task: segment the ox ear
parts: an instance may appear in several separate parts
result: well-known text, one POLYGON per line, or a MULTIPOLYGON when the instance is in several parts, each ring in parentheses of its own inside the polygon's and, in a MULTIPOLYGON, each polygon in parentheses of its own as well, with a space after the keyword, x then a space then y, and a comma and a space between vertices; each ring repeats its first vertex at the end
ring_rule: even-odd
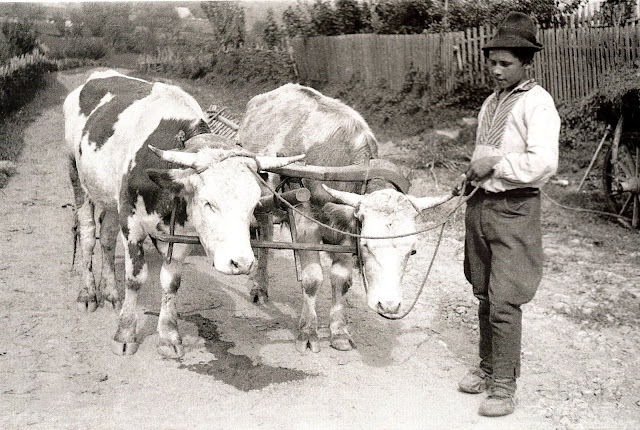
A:
POLYGON ((412 196, 407 194, 406 196, 416 209, 418 212, 441 205, 449 200, 454 196, 450 193, 445 195, 434 197, 418 197, 412 196))
POLYGON ((191 192, 192 188, 188 178, 190 173, 182 169, 147 169, 146 172, 151 180, 160 187, 169 191, 177 195, 183 194, 191 192))
POLYGON ((355 213, 355 208, 348 205, 345 205, 333 203, 326 203, 323 207, 323 212, 326 214, 330 221, 331 226, 340 230, 352 232, 355 232, 357 227, 355 213))
POLYGON ((354 208, 358 206, 363 196, 358 194, 348 192, 340 191, 330 188, 323 184, 322 185, 323 189, 333 197, 337 201, 340 203, 354 207, 354 208))

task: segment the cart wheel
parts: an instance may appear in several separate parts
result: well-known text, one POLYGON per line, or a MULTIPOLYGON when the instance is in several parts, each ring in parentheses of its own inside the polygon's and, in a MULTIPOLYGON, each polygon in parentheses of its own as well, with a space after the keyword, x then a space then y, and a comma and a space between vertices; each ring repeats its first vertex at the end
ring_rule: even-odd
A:
POLYGON ((638 160, 640 153, 638 146, 629 146, 627 142, 621 140, 618 147, 617 160, 613 160, 613 145, 608 151, 605 157, 603 168, 603 186, 608 206, 611 210, 620 215, 626 216, 632 220, 631 225, 634 228, 638 228, 640 213, 640 182, 638 176, 638 160))

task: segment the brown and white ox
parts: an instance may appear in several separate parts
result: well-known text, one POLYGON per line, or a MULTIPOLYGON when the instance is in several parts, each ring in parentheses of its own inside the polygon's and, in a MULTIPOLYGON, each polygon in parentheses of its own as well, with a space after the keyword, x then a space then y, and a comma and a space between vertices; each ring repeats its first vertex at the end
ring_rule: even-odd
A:
MULTIPOLYGON (((138 346, 136 335, 136 305, 138 292, 149 275, 143 249, 144 238, 155 232, 167 233, 174 208, 176 233, 198 235, 206 253, 217 270, 226 274, 247 274, 255 261, 250 244, 249 228, 253 210, 260 198, 260 187, 254 174, 258 167, 283 166, 298 158, 249 157, 230 141, 210 133, 202 110, 195 99, 176 86, 149 82, 110 71, 92 73, 86 82, 68 95, 64 104, 65 136, 70 158, 70 174, 76 201, 76 220, 82 252, 82 279, 78 297, 79 308, 92 312, 106 299, 116 308, 122 306, 114 339, 114 351, 118 354, 134 354, 138 346), (114 257, 118 230, 122 233, 125 261, 125 297, 122 305, 115 285, 114 257), (97 240, 94 213, 98 214, 102 252, 101 280, 96 288, 91 257, 97 240)), ((175 297, 179 288, 183 263, 192 245, 175 244, 170 263, 166 259, 159 274, 163 295, 158 324, 160 338, 159 353, 171 357, 184 355, 178 330, 175 297)), ((159 252, 166 257, 168 244, 152 240, 159 252)))
MULTIPOLYGON (((306 163, 310 165, 330 166, 365 165, 373 158, 377 158, 377 141, 364 119, 352 108, 311 88, 295 84, 287 84, 272 91, 256 96, 250 100, 237 137, 246 149, 266 156, 306 154, 306 163)), ((417 231, 416 218, 419 212, 448 200, 451 196, 418 198, 401 192, 386 178, 370 178, 363 193, 362 184, 330 182, 332 189, 314 180, 303 180, 303 185, 311 190, 311 202, 302 209, 324 223, 352 233, 358 232, 358 223, 364 236, 391 236, 417 231)), ((403 298, 402 279, 409 257, 415 249, 417 235, 391 239, 361 239, 361 249, 367 285, 367 303, 371 309, 381 314, 390 316, 399 313, 403 298)), ((304 300, 296 346, 301 353, 309 347, 314 352, 319 351, 315 304, 316 294, 324 279, 318 252, 305 251, 299 253, 302 270, 301 277, 304 300)), ((353 255, 343 253, 332 253, 331 279, 333 302, 330 314, 331 345, 338 350, 348 350, 354 347, 348 328, 344 312, 343 297, 352 284, 353 255)), ((349 245, 353 244, 354 238, 321 227, 296 213, 297 241, 349 245)), ((267 297, 266 265, 259 264, 254 290, 254 301, 267 297)))

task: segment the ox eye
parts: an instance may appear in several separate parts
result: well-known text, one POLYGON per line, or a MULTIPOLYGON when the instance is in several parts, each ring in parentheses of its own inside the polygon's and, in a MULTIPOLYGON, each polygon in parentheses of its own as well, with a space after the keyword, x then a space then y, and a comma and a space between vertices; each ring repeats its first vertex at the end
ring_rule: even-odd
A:
POLYGON ((410 253, 410 255, 415 255, 417 252, 414 248, 410 253))

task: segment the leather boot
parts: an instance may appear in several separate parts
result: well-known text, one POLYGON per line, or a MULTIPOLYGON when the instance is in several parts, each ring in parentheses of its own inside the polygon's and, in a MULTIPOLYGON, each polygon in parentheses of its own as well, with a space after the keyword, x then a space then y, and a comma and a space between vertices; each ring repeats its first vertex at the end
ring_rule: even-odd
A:
POLYGON ((479 367, 472 370, 463 377, 458 383, 459 390, 466 393, 474 394, 478 394, 483 392, 488 389, 491 382, 491 375, 489 374, 479 367))
POLYGON ((508 415, 514 411, 516 402, 515 400, 516 382, 514 378, 498 378, 493 381, 487 391, 487 397, 481 404, 479 410, 479 414, 484 416, 493 417, 508 415))

